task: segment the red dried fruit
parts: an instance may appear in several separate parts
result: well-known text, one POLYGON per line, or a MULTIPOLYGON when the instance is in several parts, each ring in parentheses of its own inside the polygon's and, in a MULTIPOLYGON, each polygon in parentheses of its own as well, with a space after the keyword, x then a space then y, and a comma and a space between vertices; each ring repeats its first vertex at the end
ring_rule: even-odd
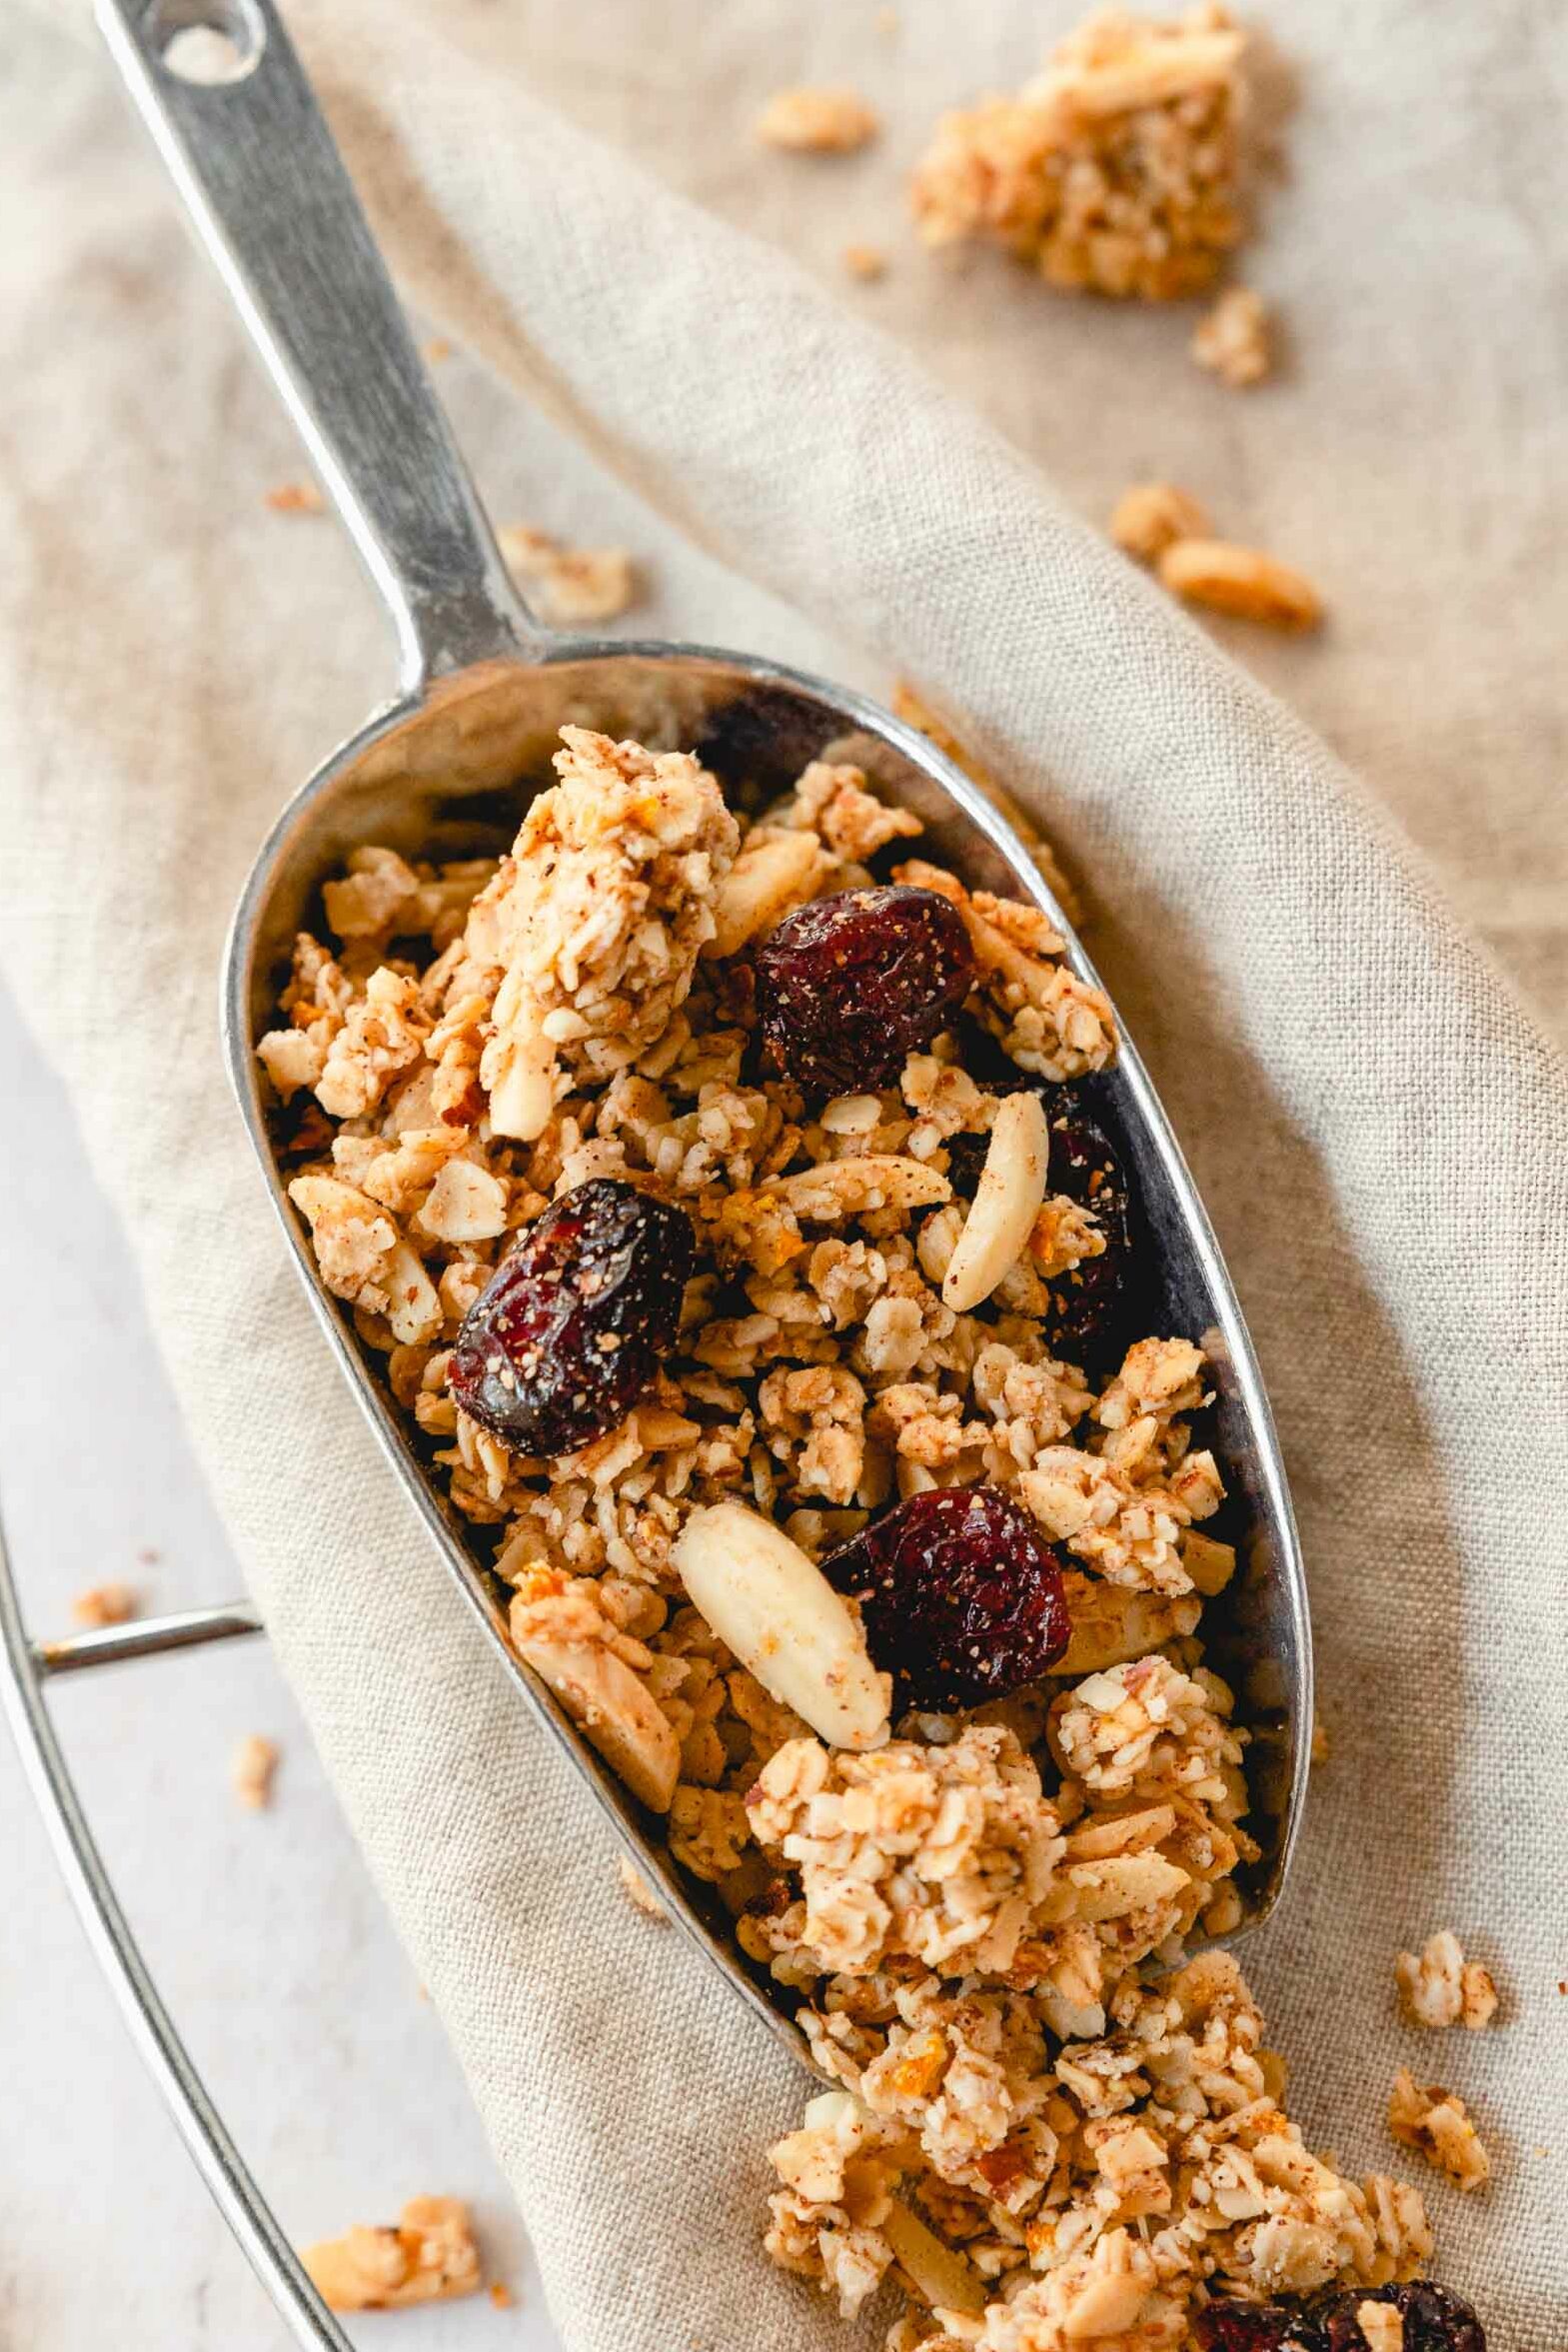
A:
POLYGON ((872 1661, 894 1675, 899 1704, 941 1708, 981 1704, 1041 1678, 1066 1647, 1070 1630, 1059 1551, 1046 1540, 1029 1514, 992 1484, 923 1491, 902 1501, 827 1557, 822 1568, 836 1588, 858 1601, 872 1661))
POLYGON ((1132 1243, 1131 1194, 1118 1158, 1102 1128, 1084 1109, 1080 1100, 1063 1090, 1061 1096, 1044 1099, 1050 1132, 1048 1188, 1092 1209, 1105 1239, 1104 1251, 1056 1278, 1051 1285, 1051 1307, 1045 1323, 1052 1347, 1063 1361, 1094 1364, 1120 1351, 1132 1243))
POLYGON ((908 1053, 921 1050, 950 1022, 974 984, 976 961, 961 917, 951 903, 932 892, 906 885, 840 892, 795 909, 756 949, 758 998, 765 1059, 773 1069, 815 1095, 883 1088, 898 1076, 908 1053))
POLYGON ((1314 2299, 1308 2308, 1327 2352, 1367 2352, 1367 2338, 1356 2317, 1359 2306, 1367 2302, 1391 2305, 1400 2312, 1403 2323, 1403 2352, 1486 2352, 1485 2330, 1473 2308, 1462 2297, 1431 2281, 1410 2281, 1368 2290, 1338 2288, 1314 2299))
POLYGON ((1299 2311, 1292 2312, 1277 2304, 1246 2304, 1218 2301, 1206 2307, 1194 2320, 1193 2339, 1200 2352, 1326 2352, 1325 2340, 1319 2328, 1299 2311))
POLYGON ((464 1319, 447 1377, 451 1392, 464 1411, 514 1449, 547 1457, 571 1451, 618 1424, 649 1385, 660 1357, 674 1343, 696 1250, 687 1212, 624 1181, 598 1177, 560 1197, 524 1230, 464 1319))

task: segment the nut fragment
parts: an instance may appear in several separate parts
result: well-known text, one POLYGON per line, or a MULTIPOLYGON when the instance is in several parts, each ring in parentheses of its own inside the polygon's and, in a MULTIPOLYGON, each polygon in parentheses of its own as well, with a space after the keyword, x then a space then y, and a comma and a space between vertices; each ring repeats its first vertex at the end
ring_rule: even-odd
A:
POLYGON ((779 90, 770 100, 756 123, 756 135, 763 143, 785 151, 847 153, 858 149, 874 137, 880 127, 877 115, 853 89, 799 87, 779 90))
POLYGON ((1197 500, 1173 483, 1154 481, 1130 486, 1120 497, 1110 517, 1109 530, 1114 543, 1138 560, 1152 565, 1176 540, 1205 538, 1210 529, 1209 518, 1197 500))
POLYGON ((669 1719, 634 1670, 614 1650, 596 1641, 555 1639, 528 1629, 527 1602, 519 1598, 510 1613, 514 1643, 520 1655, 539 1674, 594 1745, 639 1798, 656 1812, 668 1811, 680 1774, 680 1746, 669 1719))
POLYGON ((960 2312, 979 2318, 985 2311, 986 2295, 980 2277, 965 2258, 936 2235, 907 2207, 894 2200, 883 2222, 882 2231, 902 2271, 930 2308, 960 2312))
POLYGON ((825 863, 821 841, 815 832, 803 829, 777 829, 751 835, 719 888, 714 907, 715 933, 702 952, 708 958, 730 957, 749 942, 772 929, 785 913, 809 895, 816 872, 825 863))
POLYGON ((861 1631, 848 1606, 804 1552, 782 1529, 740 1503, 726 1501, 697 1510, 689 1517, 673 1548, 673 1559, 695 1607, 770 1694, 789 1706, 825 1740, 850 1749, 872 1749, 887 1739, 891 1680, 873 1669, 861 1631))
POLYGON ((231 1786, 237 1801, 248 1809, 265 1809, 271 1802, 272 1783, 279 1757, 279 1750, 274 1742, 262 1735, 253 1733, 241 1739, 233 1751, 230 1768, 231 1786))
POLYGON ((84 1627, 99 1629, 122 1623, 137 1614, 138 1598, 133 1587, 118 1581, 109 1581, 83 1589, 73 1596, 70 1605, 73 1621, 84 1627))
POLYGON ((1261 551, 1218 540, 1194 538, 1175 541, 1158 558, 1157 571, 1163 586, 1187 601, 1283 630, 1304 631, 1317 627, 1322 618, 1322 603, 1312 585, 1300 574, 1261 551))
POLYGON ((1039 1097, 1026 1091, 1006 1098, 997 1112, 975 1195, 942 1280, 943 1303, 962 1312, 986 1298, 1016 1262, 1025 1247, 1045 1194, 1050 1135, 1039 1097))

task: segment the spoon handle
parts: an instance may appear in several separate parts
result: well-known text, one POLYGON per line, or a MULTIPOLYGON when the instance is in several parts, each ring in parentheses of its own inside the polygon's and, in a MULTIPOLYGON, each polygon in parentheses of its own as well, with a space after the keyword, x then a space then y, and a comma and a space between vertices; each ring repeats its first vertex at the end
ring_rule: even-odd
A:
POLYGON ((99 25, 191 215, 395 624, 405 690, 480 659, 537 654, 544 640, 510 580, 462 456, 435 394, 345 168, 272 0, 96 0, 99 25))

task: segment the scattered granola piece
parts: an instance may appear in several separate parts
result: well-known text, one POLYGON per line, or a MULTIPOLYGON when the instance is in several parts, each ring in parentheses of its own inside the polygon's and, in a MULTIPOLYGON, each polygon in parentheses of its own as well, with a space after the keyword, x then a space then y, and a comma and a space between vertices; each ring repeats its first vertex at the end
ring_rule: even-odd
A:
POLYGON ((1322 603, 1312 585, 1301 575, 1265 553, 1220 540, 1195 538, 1177 540, 1159 557, 1157 568, 1162 585, 1187 601, 1283 630, 1304 631, 1316 628, 1322 619, 1322 603))
POLYGON ((1155 22, 1112 9, 1094 14, 1059 46, 1042 74, 1014 97, 993 97, 943 118, 912 180, 911 197, 920 235, 932 247, 980 236, 999 244, 1058 288, 1149 300, 1177 299, 1205 291, 1245 231, 1239 200, 1242 33, 1218 6, 1201 5, 1175 21, 1155 22))
POLYGON ((107 1582, 83 1589, 74 1596, 70 1604, 72 1619, 85 1628, 99 1629, 122 1623, 136 1615, 140 1603, 134 1587, 118 1581, 107 1582))
POLYGON ((466 2203, 447 2197, 417 2197, 405 2204, 398 2226, 354 2225, 340 2238, 311 2245, 301 2252, 302 2263, 329 2307, 337 2311, 388 2309, 477 2293, 482 2283, 480 2259, 466 2203))
POLYGON ((238 1802, 249 1809, 260 1810, 270 1806, 273 1780, 280 1753, 275 1743, 263 1735, 252 1733, 241 1739, 233 1751, 230 1769, 232 1790, 238 1802))
POLYGON ((883 249, 862 243, 852 243, 843 247, 840 258, 847 275, 861 282, 873 282, 884 276, 887 266, 887 258, 883 249))
POLYGON ((498 2310, 505 2310, 514 2307, 516 2299, 511 2289, 504 2281, 498 2279, 491 2282, 488 2290, 491 2302, 498 2310))
POLYGON ((1476 2031, 1490 2023, 1498 2005, 1497 1989, 1489 1971, 1479 1963, 1466 1961, 1457 1937, 1445 1928, 1428 1939, 1419 1957, 1403 1950, 1396 1957, 1395 1972, 1404 2010, 1412 2022, 1433 2030, 1459 2024, 1476 2031))
POLYGON ((1209 519, 1197 500, 1174 484, 1158 481, 1130 486, 1122 495, 1110 517, 1110 535, 1116 544, 1139 561, 1152 565, 1175 541, 1205 537, 1210 529, 1209 519))
POLYGON ((1327 1727, 1319 1715, 1314 1713, 1310 1747, 1310 1760, 1313 1767, 1325 1763, 1331 1754, 1331 1738, 1327 1727))
POLYGON ((669 1914, 659 1896, 625 1854, 618 1858, 618 1875, 622 1886, 635 1908, 653 1921, 661 1925, 669 1923, 669 1914))
POLYGON ((907 680, 898 680, 893 688, 892 705, 895 714, 923 734, 970 780, 1013 827, 1071 924, 1081 927, 1085 919, 1083 905, 1075 886, 1064 872, 1050 844, 1040 834, 1032 819, 971 753, 907 680))
POLYGON ((849 153, 862 147, 875 137, 881 125, 875 112, 854 90, 846 88, 796 87, 776 92, 756 122, 756 135, 764 144, 791 152, 849 153))
POLYGON ((502 526, 496 535, 505 563, 525 592, 532 592, 545 621, 564 626, 618 618, 638 600, 637 572, 629 552, 619 548, 573 549, 527 525, 502 526))
POLYGON ((1194 329, 1188 350, 1198 365, 1217 375, 1228 386, 1239 389, 1254 387, 1272 373, 1271 316, 1261 297, 1245 287, 1232 286, 1222 294, 1194 329))
POLYGON ((1447 2174, 1464 2192, 1479 2187, 1490 2177, 1490 2160, 1461 2097, 1439 2085, 1418 2085, 1407 2069, 1399 2070, 1386 2112, 1389 2129, 1397 2140, 1419 2151, 1435 2168, 1447 2174))
POLYGON ((265 493, 266 504, 273 512, 289 515, 320 515, 326 511, 326 501, 318 486, 308 481, 291 481, 276 485, 265 493))

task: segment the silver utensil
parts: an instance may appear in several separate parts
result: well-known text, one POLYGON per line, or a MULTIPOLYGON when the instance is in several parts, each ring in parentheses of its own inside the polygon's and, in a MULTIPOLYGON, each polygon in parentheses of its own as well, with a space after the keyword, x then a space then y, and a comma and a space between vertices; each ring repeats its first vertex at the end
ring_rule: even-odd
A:
MULTIPOLYGON (((795 671, 719 649, 546 634, 514 591, 344 170, 272 0, 98 0, 101 24, 151 133, 390 613, 400 650, 400 692, 314 772, 264 842, 234 918, 224 977, 224 1038, 233 1086, 296 1265, 336 1356, 395 1473, 530 1705, 562 1744, 675 1915, 768 2028, 801 2056, 798 2032, 736 1955, 723 1907, 676 1871, 651 1820, 511 1649, 497 1589, 468 1547, 464 1523, 428 1480, 408 1425, 342 1305, 324 1289, 269 1142, 253 1047, 272 1016, 291 947, 324 877, 366 841, 440 860, 510 843, 526 793, 544 783, 559 726, 576 721, 661 748, 694 748, 724 781, 783 792, 811 758, 852 758, 925 822, 927 850, 972 885, 1035 901, 1067 937, 1075 970, 1096 977, 1022 843, 973 786, 921 736, 867 700, 795 671)), ((1240 1569, 1222 1604, 1214 1661, 1234 1682, 1250 1733, 1251 1818, 1262 1858, 1239 1877, 1244 1931, 1265 1917, 1277 1898, 1300 1822, 1312 1719, 1312 1668, 1304 1579, 1282 1461, 1251 1345, 1210 1225, 1141 1062, 1125 1043, 1105 1097, 1145 1216, 1158 1328, 1202 1339, 1218 1388, 1216 1445, 1229 1476, 1240 1569)))

